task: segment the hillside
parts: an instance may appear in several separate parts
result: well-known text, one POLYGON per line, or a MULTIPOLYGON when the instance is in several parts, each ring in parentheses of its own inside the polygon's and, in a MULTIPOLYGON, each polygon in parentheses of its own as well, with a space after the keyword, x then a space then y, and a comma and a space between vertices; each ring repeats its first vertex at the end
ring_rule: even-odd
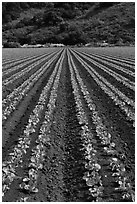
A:
POLYGON ((105 41, 112 44, 123 45, 134 44, 135 38, 135 3, 131 2, 121 3, 108 2, 108 3, 103 2, 99 3, 87 2, 67 2, 48 3, 42 2, 38 3, 18 2, 11 2, 13 3, 6 2, 2 2, 3 38, 3 46, 12 43, 10 42, 18 43, 22 45, 27 43, 30 44, 34 44, 38 43, 42 44, 51 43, 62 43, 66 45, 73 45, 82 43, 85 44, 90 42, 94 44, 94 43, 98 42, 105 41))

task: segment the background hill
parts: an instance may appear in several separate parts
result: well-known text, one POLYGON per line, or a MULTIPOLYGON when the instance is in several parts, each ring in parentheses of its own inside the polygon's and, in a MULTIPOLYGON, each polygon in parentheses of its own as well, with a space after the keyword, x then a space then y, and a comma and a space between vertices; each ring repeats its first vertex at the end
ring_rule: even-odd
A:
POLYGON ((32 3, 28 2, 2 2, 2 19, 3 45, 6 45, 12 42, 16 44, 31 44, 62 43, 66 45, 73 45, 82 43, 84 44, 89 43, 93 43, 105 41, 109 43, 120 45, 127 44, 134 44, 135 38, 135 3, 131 2, 122 3, 106 2, 94 3, 96 2, 58 2, 54 3, 42 2, 36 2, 32 3))

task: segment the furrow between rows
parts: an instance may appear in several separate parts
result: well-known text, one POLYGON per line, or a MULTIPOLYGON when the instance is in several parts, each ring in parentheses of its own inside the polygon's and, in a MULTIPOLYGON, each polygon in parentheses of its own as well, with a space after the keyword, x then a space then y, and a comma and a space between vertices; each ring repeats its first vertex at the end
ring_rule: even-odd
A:
POLYGON ((3 122, 7 119, 7 115, 8 117, 12 112, 12 111, 16 109, 16 107, 22 99, 27 93, 30 89, 44 73, 48 68, 53 61, 57 58, 60 53, 57 54, 57 55, 53 57, 47 62, 30 77, 22 84, 18 88, 14 89, 14 91, 10 94, 2 101, 3 115, 3 122))
POLYGON ((127 67, 127 68, 131 68, 133 71, 135 69, 135 65, 134 60, 128 59, 123 59, 117 58, 113 56, 113 57, 106 55, 93 55, 96 56, 100 58, 104 58, 112 62, 112 63, 116 63, 117 65, 121 65, 127 67))
MULTIPOLYGON (((108 96, 114 100, 115 104, 119 106, 120 107, 122 111, 124 111, 127 116, 127 119, 130 120, 134 121, 134 107, 135 105, 133 101, 126 96, 105 79, 104 77, 100 75, 91 67, 82 59, 75 53, 73 52, 76 58, 81 64, 81 65, 85 67, 85 68, 92 77, 101 88, 108 96)), ((134 126, 134 123, 133 124, 134 126)))
POLYGON ((56 54, 56 52, 50 53, 50 54, 48 53, 48 54, 44 54, 44 55, 40 56, 39 55, 32 58, 32 59, 27 59, 27 61, 25 60, 25 62, 21 62, 19 65, 15 65, 10 68, 9 69, 2 72, 2 75, 4 79, 5 76, 8 77, 8 76, 5 75, 8 75, 12 73, 12 76, 14 73, 21 71, 21 68, 23 70, 27 66, 31 65, 33 63, 36 61, 46 57, 46 58, 49 59, 47 58, 49 56, 50 57, 52 56, 52 54, 56 54), (15 72, 15 71, 17 71, 15 72))
POLYGON ((57 74, 52 88, 51 91, 48 104, 47 105, 47 109, 44 114, 44 120, 41 126, 39 131, 38 136, 36 143, 36 146, 32 149, 31 154, 31 156, 29 160, 29 171, 28 171, 23 179, 21 185, 20 183, 20 188, 25 190, 30 193, 37 193, 39 189, 37 187, 37 182, 39 174, 39 169, 40 171, 43 167, 43 164, 45 156, 45 150, 47 145, 50 145, 50 131, 51 125, 53 121, 53 113, 56 106, 57 91, 60 77, 61 72, 62 68, 62 65, 64 57, 64 52, 61 58, 57 74))
MULTIPOLYGON (((123 157, 125 161, 126 160, 128 159, 123 155, 122 156, 120 152, 113 141, 111 135, 103 124, 101 119, 98 114, 97 108, 93 101, 92 100, 88 91, 82 80, 74 63, 71 56, 70 56, 73 68, 75 72, 76 76, 77 79, 85 100, 87 104, 89 111, 91 111, 92 121, 95 126, 96 135, 95 139, 93 136, 93 143, 97 150, 98 154, 97 154, 99 158, 98 159, 102 165, 102 172, 101 174, 103 181, 104 186, 103 191, 105 195, 101 196, 105 199, 102 201, 120 201, 124 200, 134 201, 134 195, 135 195, 133 186, 131 184, 130 178, 126 171, 126 166, 123 161, 123 157), (108 162, 106 162, 106 161, 106 156, 107 154, 108 162), (111 194, 112 198, 110 200, 109 196, 111 194), (111 169, 112 173, 108 173, 111 169), (108 165, 108 167, 105 166, 108 165), (116 200, 119 199, 121 200, 116 200)), ((87 181, 90 176, 89 171, 84 177, 87 181)), ((95 159, 93 156, 89 155, 88 158, 93 159, 92 164, 95 159)), ((93 178, 91 181, 91 187, 93 184, 93 178)), ((90 149, 94 150, 91 144, 90 149)))
POLYGON ((41 115, 47 99, 47 95, 50 90, 54 80, 59 65, 62 57, 60 57, 52 74, 49 79, 47 84, 44 88, 42 92, 38 101, 38 102, 29 118, 28 123, 24 131, 23 135, 19 136, 18 144, 16 145, 15 146, 13 152, 10 153, 8 159, 9 160, 4 161, 3 164, 3 174, 4 172, 3 179, 3 190, 4 194, 9 188, 9 186, 13 181, 15 178, 16 180, 16 168, 20 167, 23 162, 24 153, 25 154, 26 154, 28 150, 31 143, 31 138, 33 133, 34 133, 37 126, 40 120, 41 115), (9 183, 7 184, 6 180, 9 180, 9 183))
POLYGON ((130 81, 129 79, 125 77, 120 74, 118 74, 115 70, 114 72, 111 68, 113 67, 111 66, 109 67, 103 66, 108 64, 106 62, 104 65, 100 64, 100 62, 104 63, 104 59, 102 60, 98 60, 98 62, 95 60, 99 58, 95 58, 91 55, 92 56, 88 55, 85 55, 85 53, 82 53, 84 58, 86 59, 94 65, 98 67, 107 73, 115 78, 116 80, 121 82, 127 87, 134 91, 135 89, 134 85, 135 86, 134 82, 130 81))
MULTIPOLYGON (((90 50, 82 49, 69 48, 59 49, 50 49, 46 55, 45 49, 30 50, 26 48, 26 54, 21 48, 15 57, 19 57, 21 52, 22 58, 13 62, 13 69, 17 68, 16 76, 17 78, 6 85, 2 103, 3 109, 2 159, 2 201, 5 202, 135 202, 135 183, 134 136, 134 118, 135 114, 134 92, 134 84, 116 69, 114 70, 111 64, 125 68, 127 60, 109 56, 105 58, 103 54, 100 50, 93 49, 93 54, 85 54, 90 50), (35 64, 36 61, 36 66, 29 71, 22 75, 23 71, 28 67, 35 64), (39 57, 34 60, 34 56, 39 57), (127 92, 123 90, 127 88, 127 92)), ((6 58, 12 58, 17 52, 13 50, 14 53, 7 53, 6 58)), ((132 61, 128 61, 127 68, 133 65, 132 61)), ((9 68, 9 75, 14 73, 9 68)), ((7 66, 11 65, 9 60, 7 66)))
POLYGON ((93 135, 90 128, 89 130, 89 127, 88 120, 84 110, 83 105, 81 100, 81 96, 79 94, 79 90, 78 85, 76 81, 73 69, 71 64, 72 60, 70 57, 69 53, 68 56, 68 61, 71 74, 71 79, 74 92, 74 96, 75 98, 77 110, 78 112, 77 116, 79 123, 81 126, 81 136, 83 140, 83 145, 82 149, 84 150, 85 162, 85 171, 83 177, 83 178, 86 182, 87 187, 88 185, 89 194, 91 201, 97 201, 95 202, 102 201, 102 197, 103 191, 104 188, 102 183, 102 179, 100 175, 100 170, 101 168, 100 163, 99 163, 96 149, 93 143, 93 135))
MULTIPOLYGON (((29 54, 27 50, 25 50, 26 52, 25 51, 25 55, 23 58, 21 55, 21 59, 19 58, 11 60, 10 61, 10 58, 8 62, 4 62, 2 63, 3 65, 3 69, 6 69, 16 65, 19 64, 23 63, 25 61, 32 60, 30 59, 36 58, 42 56, 46 55, 45 54, 43 51, 45 50, 40 51, 40 53, 36 54, 32 52, 30 53, 29 54), (26 54, 27 52, 28 56, 26 58, 26 54), (8 65, 5 65, 6 64, 8 65)), ((52 49, 50 53, 49 52, 46 54, 51 54, 53 52, 52 49)))
POLYGON ((134 99, 135 97, 135 83, 129 80, 129 78, 126 78, 116 72, 112 70, 112 67, 107 67, 102 64, 99 63, 95 60, 91 59, 91 56, 90 58, 86 56, 82 52, 82 59, 90 66, 95 69, 95 71, 99 73, 101 75, 116 88, 124 94, 129 98, 132 100, 136 100, 134 99))
MULTIPOLYGON (((107 60, 113 61, 112 62, 117 64, 120 65, 127 67, 132 68, 133 71, 135 68, 135 60, 133 59, 126 58, 128 59, 126 59, 114 56, 112 56, 109 54, 110 55, 102 54, 94 54, 93 52, 92 55, 102 58, 105 58, 107 60)), ((87 51, 86 53, 88 54, 87 51)), ((91 56, 91 53, 89 53, 90 54, 91 56)))
POLYGON ((21 77, 26 74, 28 73, 38 65, 43 62, 50 57, 52 56, 47 56, 46 59, 44 58, 38 60, 32 64, 22 70, 21 71, 14 74, 4 80, 3 79, 2 85, 5 86, 9 85, 9 84, 14 82, 14 81, 20 77, 21 77))

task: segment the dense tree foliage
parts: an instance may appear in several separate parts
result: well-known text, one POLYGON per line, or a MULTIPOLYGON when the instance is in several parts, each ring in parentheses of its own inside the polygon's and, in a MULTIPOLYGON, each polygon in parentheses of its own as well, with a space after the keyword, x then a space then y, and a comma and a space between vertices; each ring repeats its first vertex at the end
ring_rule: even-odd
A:
POLYGON ((92 43, 104 41, 114 44, 134 43, 135 35, 135 4, 132 2, 123 3, 105 2, 95 2, 97 3, 89 2, 32 2, 2 2, 3 42, 17 42, 22 45, 26 43, 29 44, 43 43, 41 44, 50 43, 62 43, 70 45, 78 44, 83 43, 83 44, 91 42, 92 43))

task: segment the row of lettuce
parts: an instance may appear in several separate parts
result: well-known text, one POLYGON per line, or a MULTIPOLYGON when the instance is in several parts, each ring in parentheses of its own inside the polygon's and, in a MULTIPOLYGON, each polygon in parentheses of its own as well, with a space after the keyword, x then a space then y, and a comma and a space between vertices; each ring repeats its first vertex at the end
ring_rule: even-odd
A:
MULTIPOLYGON (((42 170, 45 159, 44 155, 48 144, 50 146, 50 135, 54 112, 57 107, 56 102, 58 95, 58 88, 63 67, 63 62, 67 53, 68 67, 69 65, 71 83, 77 111, 76 116, 81 127, 80 136, 82 138, 85 161, 85 168, 82 179, 85 181, 90 195, 92 199, 97 202, 102 201, 108 201, 109 197, 104 199, 104 184, 107 179, 107 171, 103 174, 101 173, 104 169, 101 162, 103 159, 101 152, 102 151, 107 155, 109 163, 108 169, 111 169, 110 184, 113 179, 117 186, 111 190, 116 194, 120 191, 120 200, 125 200, 134 201, 134 189, 130 180, 130 175, 128 175, 124 161, 127 159, 125 155, 120 153, 116 143, 113 141, 113 137, 105 126, 101 117, 100 116, 98 108, 92 99, 88 90, 84 83, 77 66, 75 63, 75 57, 80 63, 83 66, 94 80, 115 104, 117 106, 126 114, 127 120, 132 121, 134 126, 134 102, 113 86, 108 81, 85 62, 81 57, 87 57, 82 53, 67 49, 59 52, 54 55, 52 53, 47 57, 49 60, 20 86, 17 88, 3 100, 3 121, 5 121, 14 110, 15 112, 17 106, 26 94, 32 87, 35 82, 43 75, 48 66, 60 55, 55 67, 46 85, 41 92, 40 96, 34 109, 30 115, 26 126, 22 135, 18 135, 18 142, 9 154, 7 159, 2 163, 3 177, 3 197, 12 186, 12 182, 16 179, 22 180, 19 186, 20 190, 25 190, 30 194, 39 192, 38 183, 39 172, 42 170), (29 149, 31 153, 29 160, 28 171, 24 173, 21 177, 17 175, 17 170, 24 167, 24 159, 29 149), (44 118, 35 142, 35 146, 31 147, 33 133, 35 133, 37 127, 41 120, 44 111, 44 118), (92 117, 92 122, 95 127, 95 133, 93 132, 93 128, 90 124, 84 104, 86 104, 92 117)), ((31 196, 22 196, 16 201, 20 202, 29 200, 31 196)), ((22 74, 28 70, 23 69, 16 74, 18 78, 22 76, 22 74)), ((41 58, 35 61, 40 64, 41 58)), ((34 67, 36 64, 32 62, 34 67)), ((124 82, 124 78, 120 78, 124 82)), ((126 86, 130 82, 126 82, 126 86)))

